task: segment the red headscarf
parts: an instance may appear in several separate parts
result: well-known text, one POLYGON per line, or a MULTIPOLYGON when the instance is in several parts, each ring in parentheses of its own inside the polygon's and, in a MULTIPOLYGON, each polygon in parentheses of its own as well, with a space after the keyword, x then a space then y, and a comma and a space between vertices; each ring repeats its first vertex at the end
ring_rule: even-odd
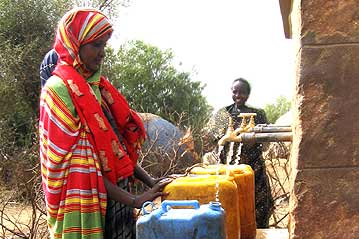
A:
POLYGON ((78 8, 71 11, 62 18, 59 24, 54 47, 59 56, 59 62, 53 74, 57 75, 63 80, 67 87, 83 127, 88 133, 90 142, 94 145, 104 174, 109 180, 115 183, 120 179, 132 175, 138 156, 137 151, 144 140, 145 134, 143 123, 137 114, 129 108, 128 104, 124 97, 113 87, 107 79, 100 77, 100 89, 103 101, 106 103, 111 114, 114 118, 122 138, 120 142, 103 112, 101 106, 91 88, 85 79, 88 74, 80 58, 79 53, 80 46, 96 40, 104 35, 112 32, 112 27, 105 15, 98 11, 93 9, 88 9, 78 8), (122 146, 122 143, 126 148, 126 152, 122 146))
POLYGON ((84 66, 80 58, 79 53, 80 46, 84 45, 101 37, 106 34, 113 32, 112 26, 105 15, 99 11, 94 9, 80 8, 75 8, 64 15, 59 23, 56 35, 54 47, 59 56, 59 63, 73 66, 79 73, 84 73, 84 66))

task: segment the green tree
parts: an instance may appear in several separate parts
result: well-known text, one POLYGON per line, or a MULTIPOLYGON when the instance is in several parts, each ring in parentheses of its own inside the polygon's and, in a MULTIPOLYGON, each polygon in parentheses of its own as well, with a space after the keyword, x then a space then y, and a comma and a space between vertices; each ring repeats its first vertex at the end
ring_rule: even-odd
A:
POLYGON ((92 7, 100 10, 106 14, 109 18, 114 18, 118 16, 120 11, 120 7, 128 7, 130 4, 131 0, 73 0, 73 6, 86 7, 92 7))
POLYGON ((190 73, 178 71, 174 66, 173 61, 174 56, 171 50, 162 51, 157 47, 146 44, 141 41, 132 41, 123 45, 116 54, 113 50, 108 50, 107 55, 107 60, 104 69, 104 73, 125 96, 129 101, 132 107, 139 111, 144 112, 153 113, 173 122, 178 122, 181 120, 184 125, 189 126, 202 127, 209 115, 212 109, 202 95, 204 87, 200 82, 192 81, 190 73))
POLYGON ((38 106, 40 90, 39 71, 39 66, 46 52, 51 49, 57 24, 64 13, 75 5, 80 6, 86 6, 99 8, 115 17, 118 3, 128 3, 128 0, 106 0, 88 1, 84 0, 78 1, 54 0, 0 0, 0 104, 2 107, 0 111, 0 149, 0 156, 8 153, 6 152, 15 152, 14 147, 30 146, 35 143, 36 125, 38 114, 38 106))
POLYGON ((11 152, 15 153, 14 147, 32 146, 36 128, 38 101, 39 91, 40 93, 38 72, 39 64, 43 56, 51 47, 53 40, 55 26, 60 16, 67 6, 64 1, 26 0, 1 0, 0 5, 0 102, 2 107, 0 111, 0 135, 1 155, 11 152))
POLYGON ((271 123, 275 123, 276 120, 285 113, 289 111, 291 106, 291 102, 285 97, 283 96, 281 96, 277 98, 275 103, 273 104, 269 104, 265 105, 264 110, 268 119, 269 122, 271 123))

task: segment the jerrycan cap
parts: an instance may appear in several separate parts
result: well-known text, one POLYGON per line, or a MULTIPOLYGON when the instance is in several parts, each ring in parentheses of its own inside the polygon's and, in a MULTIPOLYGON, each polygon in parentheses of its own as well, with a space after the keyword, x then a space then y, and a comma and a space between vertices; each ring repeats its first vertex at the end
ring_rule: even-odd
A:
POLYGON ((157 209, 156 205, 152 202, 150 201, 146 201, 142 206, 142 215, 145 215, 149 214, 156 209, 157 209), (146 207, 150 206, 151 206, 151 211, 147 211, 146 208, 146 207))
POLYGON ((212 210, 219 211, 221 210, 221 203, 218 201, 210 201, 209 204, 209 206, 212 210))

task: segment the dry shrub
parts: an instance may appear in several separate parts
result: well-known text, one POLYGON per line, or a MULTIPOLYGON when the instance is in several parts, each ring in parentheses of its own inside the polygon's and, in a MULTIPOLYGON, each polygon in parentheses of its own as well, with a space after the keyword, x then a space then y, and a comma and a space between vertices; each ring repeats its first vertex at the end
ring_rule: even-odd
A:
MULTIPOLYGON (((194 141, 191 130, 189 129, 179 138, 173 134, 169 139, 167 147, 162 147, 158 145, 158 142, 160 133, 155 134, 155 136, 147 140, 146 146, 141 149, 140 156, 138 162, 138 164, 142 167, 151 175, 155 178, 159 178, 168 176, 173 175, 177 175, 184 174, 186 169, 194 164, 199 163, 199 159, 198 155, 195 151, 194 146, 194 141)), ((134 184, 134 190, 136 193, 140 193, 144 191, 143 184, 138 182, 134 184)))
POLYGON ((48 238, 48 234, 46 220, 46 213, 44 209, 44 200, 41 183, 40 171, 38 161, 38 146, 36 144, 28 150, 14 154, 17 157, 11 157, 1 160, 2 176, 2 182, 3 186, 0 192, 2 199, 0 203, 0 224, 1 228, 0 233, 0 238, 23 238, 27 239, 38 238, 48 238))
POLYGON ((265 160, 267 172, 271 188, 274 205, 273 212, 270 221, 270 226, 278 228, 287 228, 288 224, 289 208, 289 187, 290 167, 289 163, 290 151, 291 143, 276 142, 274 143, 270 143, 266 150, 262 153, 265 160))
POLYGON ((141 150, 138 162, 143 168, 153 176, 157 178, 167 176, 173 174, 179 174, 184 173, 184 171, 187 167, 197 163, 198 157, 193 146, 195 145, 191 127, 186 130, 181 130, 179 126, 181 123, 181 116, 179 116, 180 119, 177 126, 156 115, 145 113, 141 113, 140 115, 147 130, 147 136, 146 141, 141 150))

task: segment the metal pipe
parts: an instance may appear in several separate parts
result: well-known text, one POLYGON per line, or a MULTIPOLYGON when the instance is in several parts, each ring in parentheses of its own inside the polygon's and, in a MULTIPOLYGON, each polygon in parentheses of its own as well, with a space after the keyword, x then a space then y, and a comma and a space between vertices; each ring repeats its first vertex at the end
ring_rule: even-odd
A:
POLYGON ((291 142, 292 140, 292 132, 288 132, 270 133, 256 133, 253 132, 249 133, 243 133, 239 135, 241 139, 240 141, 245 144, 248 143, 255 142, 259 143, 266 142, 291 142))
POLYGON ((292 130, 291 126, 287 126, 271 125, 256 125, 255 127, 250 129, 249 132, 261 133, 280 132, 291 132, 292 130))

